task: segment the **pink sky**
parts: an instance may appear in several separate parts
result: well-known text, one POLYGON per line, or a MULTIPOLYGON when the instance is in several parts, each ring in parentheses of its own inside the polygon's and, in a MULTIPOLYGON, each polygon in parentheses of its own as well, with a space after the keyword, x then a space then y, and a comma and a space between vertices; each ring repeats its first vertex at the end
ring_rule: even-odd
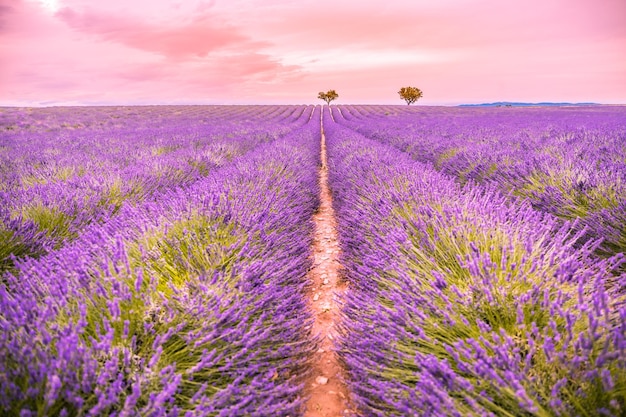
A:
POLYGON ((333 88, 340 94, 336 103, 376 103, 403 104, 396 91, 407 85, 420 87, 425 95, 417 104, 450 104, 501 101, 552 101, 626 103, 626 0, 211 0, 0 0, 0 105, 123 104, 232 104, 317 103, 317 92, 333 88))

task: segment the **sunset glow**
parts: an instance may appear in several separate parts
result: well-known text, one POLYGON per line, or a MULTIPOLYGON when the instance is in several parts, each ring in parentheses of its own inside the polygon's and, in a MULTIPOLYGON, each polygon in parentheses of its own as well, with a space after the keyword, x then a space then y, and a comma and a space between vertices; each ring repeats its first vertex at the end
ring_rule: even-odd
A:
POLYGON ((438 105, 497 101, 626 103, 626 2, 619 0, 530 0, 523 2, 504 2, 500 0, 391 0, 386 2, 311 0, 214 0, 210 1, 118 0, 99 2, 84 0, 0 0, 0 106, 24 106, 78 104, 244 104, 315 103, 317 92, 333 88, 340 94, 337 103, 402 103, 396 91, 407 84, 419 87, 425 94, 418 104, 438 105))

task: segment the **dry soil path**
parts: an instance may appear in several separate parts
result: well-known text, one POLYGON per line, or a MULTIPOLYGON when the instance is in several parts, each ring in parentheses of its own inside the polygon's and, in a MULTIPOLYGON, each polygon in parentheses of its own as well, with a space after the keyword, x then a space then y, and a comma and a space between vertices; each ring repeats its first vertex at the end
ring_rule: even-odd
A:
POLYGON ((309 278, 312 284, 310 296, 310 306, 315 319, 312 330, 322 338, 320 348, 316 354, 312 364, 312 374, 306 385, 306 393, 309 397, 306 407, 305 417, 335 417, 353 415, 354 411, 349 400, 349 393, 342 376, 343 370, 338 361, 334 346, 335 334, 335 325, 340 319, 338 302, 346 289, 346 284, 340 278, 339 247, 336 228, 336 221, 332 204, 332 197, 328 184, 328 170, 325 137, 321 120, 321 166, 319 171, 320 195, 320 208, 314 216, 315 230, 313 249, 313 267, 309 273, 309 278))

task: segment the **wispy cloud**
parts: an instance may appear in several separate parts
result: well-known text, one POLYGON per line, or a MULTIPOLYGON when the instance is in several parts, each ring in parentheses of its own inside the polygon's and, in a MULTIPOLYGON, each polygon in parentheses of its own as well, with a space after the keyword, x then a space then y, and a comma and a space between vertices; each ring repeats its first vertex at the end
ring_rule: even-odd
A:
POLYGON ((203 57, 211 52, 229 47, 249 49, 259 45, 246 36, 236 28, 220 22, 214 16, 204 15, 184 24, 174 25, 154 24, 124 15, 118 15, 90 10, 79 12, 69 8, 63 8, 57 12, 56 16, 75 30, 81 33, 92 35, 101 40, 118 43, 145 51, 154 52, 170 58, 178 59, 193 56, 203 57))
POLYGON ((229 102, 312 102, 320 89, 335 88, 340 92, 339 102, 396 102, 398 85, 418 85, 424 92, 423 104, 492 100, 542 100, 626 102, 626 2, 619 0, 529 0, 522 4, 495 0, 398 0, 383 2, 320 0, 111 0, 96 2, 89 0, 0 0, 0 103, 69 102, 229 102))

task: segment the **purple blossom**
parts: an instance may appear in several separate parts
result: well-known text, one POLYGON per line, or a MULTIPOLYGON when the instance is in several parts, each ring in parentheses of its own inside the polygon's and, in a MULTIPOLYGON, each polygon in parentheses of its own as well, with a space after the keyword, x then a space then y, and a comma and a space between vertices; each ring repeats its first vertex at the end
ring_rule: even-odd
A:
MULTIPOLYGON (((472 128, 497 121, 498 111, 477 114, 468 110, 384 107, 395 117, 381 116, 383 107, 345 106, 336 121, 325 119, 333 188, 343 252, 342 259, 352 289, 345 302, 339 353, 346 364, 354 396, 364 415, 498 415, 499 407, 513 414, 526 412, 562 415, 594 414, 614 401, 621 401, 618 386, 610 387, 608 376, 625 373, 626 358, 618 348, 625 335, 615 319, 625 296, 618 270, 622 255, 604 259, 597 257, 601 234, 589 224, 561 222, 558 211, 539 208, 532 199, 515 199, 515 183, 487 168, 511 151, 510 145, 494 141, 487 147, 471 147, 472 128), (434 360, 467 382, 455 387, 448 373, 432 372, 434 360), (428 129, 435 132, 454 130, 461 142, 429 134, 428 129), (383 213, 374 202, 387 202, 383 213), (444 124, 458 117, 463 124, 444 124), (593 400, 579 401, 601 391, 593 400)), ((620 111, 605 111, 613 126, 624 126, 620 111)), ((516 125, 541 129, 540 124, 520 115, 516 125)), ((526 148, 513 161, 525 162, 526 148)), ((623 377, 617 385, 625 387, 623 377)))
POLYGON ((318 165, 319 123, 309 116, 320 111, 312 107, 280 106, 251 111, 243 107, 184 108, 188 115, 180 118, 168 108, 146 108, 124 122, 128 124, 103 132, 97 123, 72 137, 61 129, 54 134, 31 132, 37 139, 16 133, 10 143, 26 145, 31 143, 55 149, 75 143, 85 154, 73 153, 74 160, 58 160, 57 165, 83 167, 85 175, 62 182, 52 173, 47 183, 21 191, 17 182, 11 192, 23 197, 10 200, 16 209, 35 194, 50 207, 68 206, 68 240, 52 232, 55 248, 34 258, 18 258, 0 289, 1 332, 0 345, 0 409, 7 413, 35 408, 45 393, 51 410, 67 409, 70 414, 101 415, 117 412, 121 415, 182 415, 193 409, 194 415, 245 414, 265 408, 275 415, 295 415, 303 408, 302 383, 309 359, 317 347, 304 297, 312 236, 311 218, 318 204, 316 169, 318 165), (112 207, 98 203, 103 193, 122 202, 112 207), (154 112, 164 118, 152 129, 154 112), (207 116, 211 123, 198 122, 207 116))

